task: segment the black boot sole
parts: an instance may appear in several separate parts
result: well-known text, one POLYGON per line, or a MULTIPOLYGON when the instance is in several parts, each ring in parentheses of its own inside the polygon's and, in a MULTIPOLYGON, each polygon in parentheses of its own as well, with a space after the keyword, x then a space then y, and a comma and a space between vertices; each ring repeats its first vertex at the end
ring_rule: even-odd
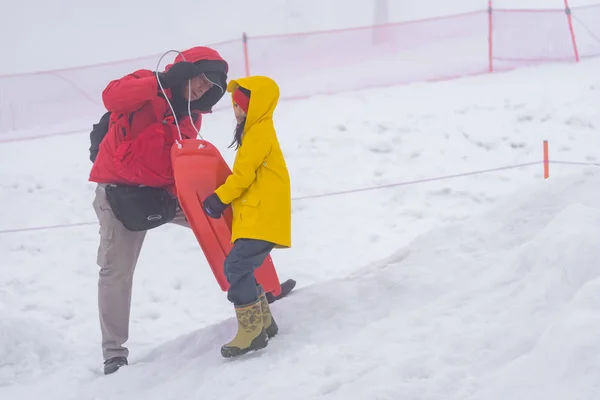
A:
POLYGON ((252 341, 249 347, 243 349, 235 347, 227 347, 225 346, 221 347, 221 355, 226 358, 230 358, 240 356, 245 354, 251 351, 256 351, 267 347, 268 343, 268 337, 266 332, 263 328, 263 331, 254 339, 252 341))
POLYGON ((271 324, 266 330, 267 337, 270 339, 277 335, 278 331, 278 327, 273 317, 271 317, 272 319, 272 323, 271 324))
POLYGON ((113 362, 107 361, 109 362, 105 362, 104 369, 104 375, 109 375, 114 373, 118 371, 121 367, 129 365, 126 359, 124 360, 118 360, 113 362))
POLYGON ((265 293, 268 303, 270 304, 276 301, 285 297, 294 289, 296 285, 296 281, 293 279, 289 279, 281 283, 281 293, 277 296, 275 296, 270 292, 265 293))

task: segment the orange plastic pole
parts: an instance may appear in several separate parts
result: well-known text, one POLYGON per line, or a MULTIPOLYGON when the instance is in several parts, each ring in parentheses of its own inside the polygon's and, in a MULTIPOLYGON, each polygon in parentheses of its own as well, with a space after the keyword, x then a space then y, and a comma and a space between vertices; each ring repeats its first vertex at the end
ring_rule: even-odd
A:
POLYGON ((548 179, 549 177, 549 160, 548 141, 544 139, 543 145, 544 165, 544 179, 548 179))
POLYGON ((580 60, 577 44, 572 21, 572 15, 571 10, 569 6, 568 0, 564 0, 565 7, 565 11, 567 15, 570 33, 572 41, 574 52, 574 54, 576 62, 579 62, 580 60))
POLYGON ((245 72, 246 76, 250 76, 250 64, 249 59, 248 42, 248 38, 246 33, 244 32, 242 37, 243 43, 244 58, 245 68, 245 72))
POLYGON ((488 0, 488 50, 489 68, 489 72, 493 72, 493 15, 492 0, 488 0))

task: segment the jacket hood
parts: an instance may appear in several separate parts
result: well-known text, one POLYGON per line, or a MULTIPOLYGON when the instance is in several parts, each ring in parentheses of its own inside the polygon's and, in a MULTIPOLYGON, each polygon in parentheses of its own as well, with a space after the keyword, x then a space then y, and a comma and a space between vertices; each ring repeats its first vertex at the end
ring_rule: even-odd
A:
POLYGON ((280 95, 280 91, 276 82, 271 78, 264 76, 251 76, 230 81, 227 87, 227 92, 232 93, 240 86, 250 91, 250 97, 246 119, 245 131, 253 125, 264 120, 272 119, 280 95))
POLYGON ((165 69, 166 70, 170 69, 174 63, 183 61, 187 61, 197 63, 200 61, 221 61, 224 66, 224 70, 227 74, 228 70, 228 66, 227 62, 223 59, 217 51, 211 48, 202 46, 196 46, 183 51, 177 55, 173 63, 167 65, 165 69))
POLYGON ((212 112, 212 107, 221 99, 224 94, 223 88, 227 85, 228 64, 220 55, 217 51, 211 48, 202 46, 198 46, 185 50, 178 54, 173 63, 167 65, 164 71, 168 71, 172 67, 174 63, 185 61, 193 62, 215 85, 210 89, 199 99, 191 103, 191 109, 206 113, 212 112))

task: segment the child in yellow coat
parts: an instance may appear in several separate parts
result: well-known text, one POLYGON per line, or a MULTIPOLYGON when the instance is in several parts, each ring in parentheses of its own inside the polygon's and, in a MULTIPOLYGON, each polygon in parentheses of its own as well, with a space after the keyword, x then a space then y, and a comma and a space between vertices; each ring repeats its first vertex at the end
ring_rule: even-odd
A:
POLYGON ((225 261, 225 273, 230 285, 227 297, 234 305, 238 322, 238 332, 234 339, 220 348, 223 357, 232 357, 266 347, 269 339, 277 333, 278 328, 273 318, 263 289, 257 284, 253 273, 263 262, 273 248, 287 248, 291 246, 291 198, 289 173, 276 134, 273 121, 273 114, 279 98, 279 88, 272 79, 262 76, 252 76, 228 82, 227 91, 231 93, 237 124, 233 143, 237 150, 232 173, 218 189, 203 201, 204 212, 210 217, 218 219, 229 205, 233 207, 232 248, 225 261))

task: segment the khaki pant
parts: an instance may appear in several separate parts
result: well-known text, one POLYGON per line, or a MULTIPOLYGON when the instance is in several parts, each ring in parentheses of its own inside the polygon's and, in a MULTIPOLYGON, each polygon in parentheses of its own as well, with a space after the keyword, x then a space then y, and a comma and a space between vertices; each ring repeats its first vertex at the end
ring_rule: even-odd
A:
MULTIPOLYGON (((98 286, 98 302, 100 322, 102 337, 102 352, 105 360, 118 356, 128 356, 128 349, 122 345, 128 340, 133 275, 146 233, 145 231, 135 232, 127 230, 121 222, 117 220, 107 200, 104 185, 97 185, 93 206, 100 224, 100 243, 97 256, 97 263, 100 268, 98 286)), ((182 211, 178 210, 175 220, 170 222, 190 228, 182 211)))

